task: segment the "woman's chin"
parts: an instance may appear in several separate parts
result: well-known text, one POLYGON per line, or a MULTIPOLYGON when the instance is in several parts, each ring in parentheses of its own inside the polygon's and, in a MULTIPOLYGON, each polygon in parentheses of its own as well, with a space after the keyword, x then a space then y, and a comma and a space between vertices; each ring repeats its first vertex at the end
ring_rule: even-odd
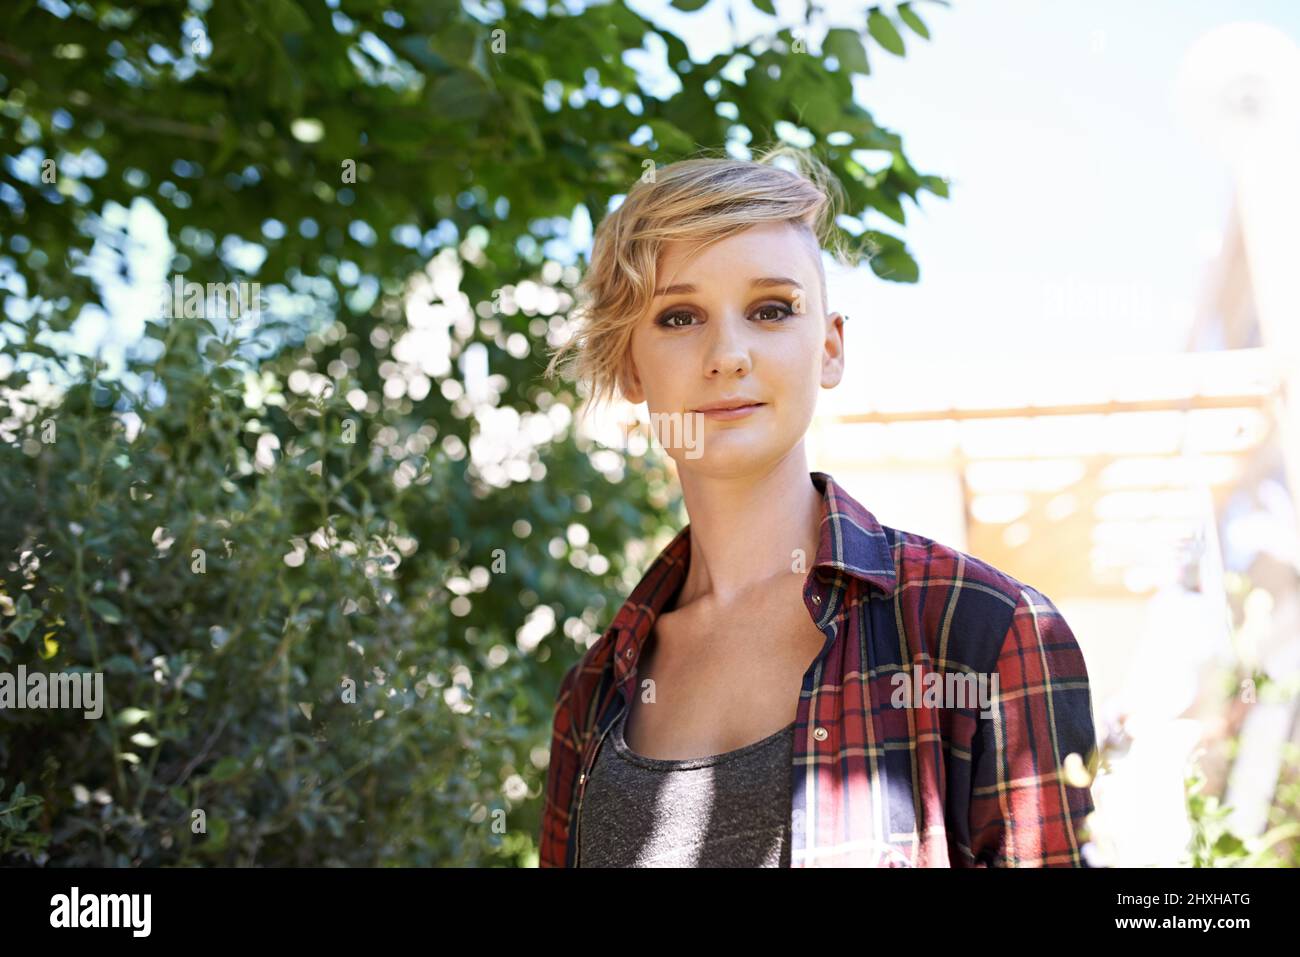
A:
POLYGON ((679 468, 716 477, 724 477, 744 474, 763 466, 780 457, 766 442, 758 442, 752 437, 708 435, 694 448, 673 449, 669 453, 679 468))

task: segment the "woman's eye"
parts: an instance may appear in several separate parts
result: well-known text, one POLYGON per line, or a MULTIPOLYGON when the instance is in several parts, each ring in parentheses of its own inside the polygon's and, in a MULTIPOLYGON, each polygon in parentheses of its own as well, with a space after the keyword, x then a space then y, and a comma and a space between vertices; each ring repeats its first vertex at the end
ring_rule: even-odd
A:
POLYGON ((662 317, 659 324, 665 326, 674 328, 678 328, 689 324, 689 320, 693 318, 692 314, 685 312, 673 312, 662 317), (672 320, 678 318, 686 320, 688 322, 677 323, 672 320))
POLYGON ((767 304, 760 307, 756 312, 762 321, 771 322, 776 322, 793 315, 793 309, 785 304, 767 304), (764 314, 770 311, 776 314, 764 319, 764 314))

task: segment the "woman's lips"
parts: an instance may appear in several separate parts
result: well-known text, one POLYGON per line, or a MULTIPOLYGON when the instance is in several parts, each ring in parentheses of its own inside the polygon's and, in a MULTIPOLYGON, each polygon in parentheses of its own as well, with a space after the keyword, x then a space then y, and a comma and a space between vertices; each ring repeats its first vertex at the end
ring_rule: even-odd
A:
POLYGON ((718 410, 710 410, 701 412, 707 419, 722 420, 729 420, 747 417, 765 405, 763 402, 734 408, 718 410))

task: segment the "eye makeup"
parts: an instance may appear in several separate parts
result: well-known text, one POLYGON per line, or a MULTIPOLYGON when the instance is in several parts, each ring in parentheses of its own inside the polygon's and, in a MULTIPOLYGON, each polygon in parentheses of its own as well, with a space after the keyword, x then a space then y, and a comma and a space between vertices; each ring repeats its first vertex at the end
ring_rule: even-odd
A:
MULTIPOLYGON (((752 316, 767 310, 776 310, 776 317, 756 320, 761 323, 768 324, 778 324, 798 314, 795 310, 792 302, 784 299, 761 303, 754 307, 750 314, 752 316)), ((655 321, 656 326, 672 329, 686 328, 697 323, 679 323, 670 321, 678 317, 683 316, 694 318, 696 313, 689 308, 673 307, 664 311, 655 321)))

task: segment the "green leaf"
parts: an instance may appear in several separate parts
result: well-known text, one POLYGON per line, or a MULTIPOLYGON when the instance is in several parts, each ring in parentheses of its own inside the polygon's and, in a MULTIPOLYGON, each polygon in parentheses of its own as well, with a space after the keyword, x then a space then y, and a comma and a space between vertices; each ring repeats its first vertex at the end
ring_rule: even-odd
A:
POLYGON ((281 34, 296 33, 305 33, 312 29, 311 22, 302 9, 294 0, 272 0, 268 5, 270 24, 276 32, 281 34))
POLYGON ((928 29, 924 23, 912 9, 910 3, 904 3, 898 6, 897 11, 899 17, 905 23, 915 32, 927 40, 931 38, 928 29))
POLYGON ((108 673, 114 673, 131 674, 137 672, 137 667, 135 662, 130 656, 119 654, 115 654, 103 660, 102 665, 103 670, 108 673))
POLYGON ((870 73, 867 55, 858 33, 844 28, 834 28, 828 31, 823 46, 823 54, 835 56, 843 71, 866 75, 870 73))
POLYGON ((1214 845, 1215 851, 1220 854, 1233 856, 1243 854, 1246 849, 1244 842, 1237 836, 1228 831, 1219 836, 1214 845))
POLYGON ((469 67, 473 58, 475 49, 479 41, 479 30, 467 22, 452 24, 435 34, 430 41, 432 49, 450 63, 459 67, 469 67))
POLYGON ((754 6, 761 11, 769 15, 775 16, 775 10, 773 0, 752 0, 754 6))
POLYGON ((905 213, 898 197, 878 190, 872 197, 871 202, 875 209, 900 225, 905 225, 905 213))
POLYGON ((397 44, 399 51, 406 54, 419 65, 431 72, 441 72, 447 69, 449 62, 441 55, 433 49, 428 36, 404 36, 397 44))
POLYGON ((224 849, 229 835, 229 822, 219 818, 211 818, 208 822, 208 828, 207 841, 201 846, 206 850, 219 851, 224 849))
POLYGON ((457 72, 441 78, 430 87, 430 100, 443 118, 461 120, 478 118, 484 115, 492 104, 492 95, 476 75, 469 72, 457 72))
POLYGON ((927 175, 921 177, 920 181, 923 187, 936 195, 946 198, 949 198, 949 185, 943 178, 938 176, 927 175))
POLYGON ((873 8, 868 17, 868 30, 870 34, 884 49, 901 57, 905 55, 905 48, 901 37, 890 19, 877 8, 873 8))
POLYGON ((919 277, 919 268, 903 244, 897 237, 874 230, 869 230, 863 233, 861 239, 870 257, 870 264, 874 273, 883 279, 898 282, 916 282, 919 277))
POLYGON ((121 623, 123 619, 121 611, 113 603, 101 598, 92 598, 89 602, 90 608, 96 612, 105 622, 112 624, 121 623))
POLYGON ((125 726, 132 726, 139 723, 144 720, 148 719, 151 715, 150 711, 136 707, 128 707, 117 713, 116 718, 116 723, 125 726))
POLYGON ((699 10, 707 4, 709 0, 672 0, 671 6, 677 9, 687 12, 693 12, 699 10))
POLYGON ((217 782, 223 782, 231 779, 242 772, 242 764, 238 758, 232 756, 228 756, 219 760, 213 768, 209 775, 210 779, 217 782))
POLYGON ((676 154, 686 154, 695 149, 694 140, 675 125, 665 120, 655 119, 649 122, 653 135, 661 150, 676 154))

